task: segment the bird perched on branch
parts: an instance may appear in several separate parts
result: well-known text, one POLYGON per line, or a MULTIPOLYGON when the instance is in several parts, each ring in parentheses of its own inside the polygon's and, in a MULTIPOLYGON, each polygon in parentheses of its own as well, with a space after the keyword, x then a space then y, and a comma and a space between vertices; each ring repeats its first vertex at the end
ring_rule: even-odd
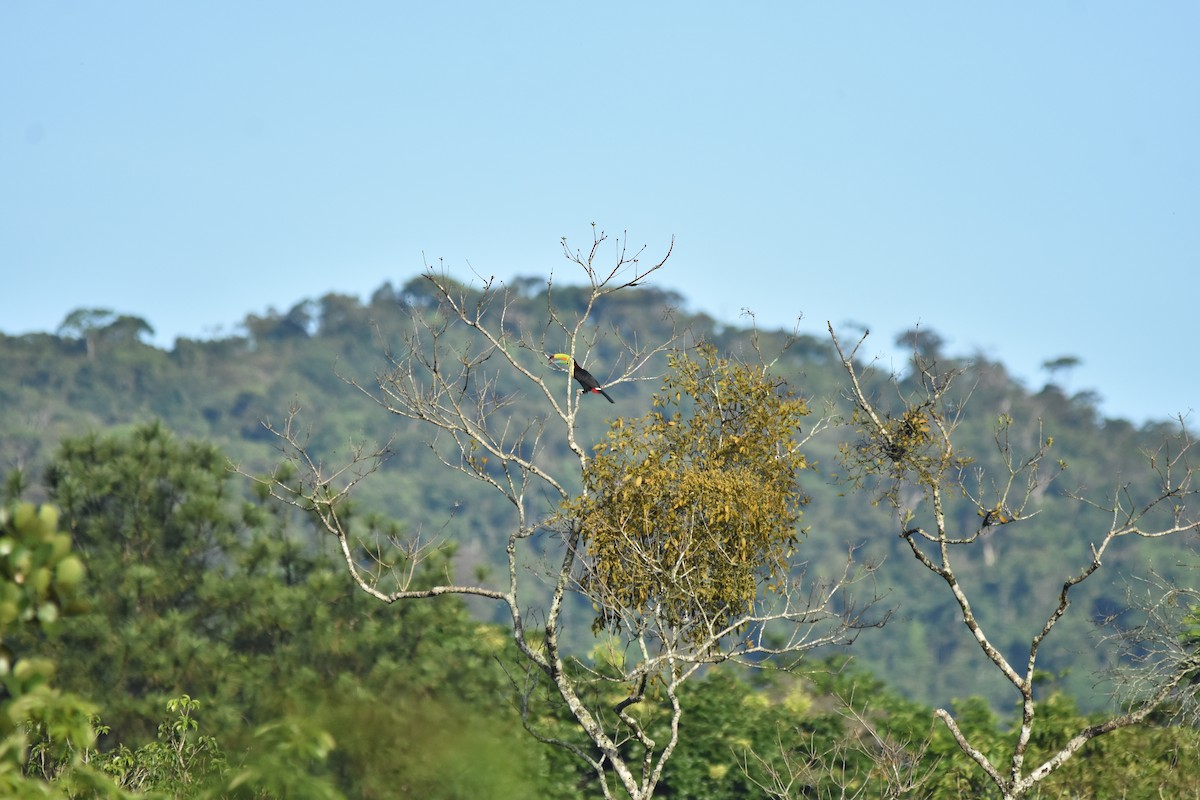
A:
POLYGON ((570 366, 573 376, 583 387, 581 394, 588 393, 594 393, 602 395, 611 403, 616 403, 601 387, 598 381, 567 354, 557 353, 548 357, 551 363, 565 370, 570 366))

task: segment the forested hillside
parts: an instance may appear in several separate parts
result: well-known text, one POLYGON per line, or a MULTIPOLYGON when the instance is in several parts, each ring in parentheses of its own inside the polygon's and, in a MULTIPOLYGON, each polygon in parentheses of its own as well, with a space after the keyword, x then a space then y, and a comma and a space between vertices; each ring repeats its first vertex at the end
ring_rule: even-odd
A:
MULTIPOLYGON (((472 492, 469 480, 431 469, 433 459, 421 435, 382 410, 345 381, 355 379, 370 387, 374 374, 387 368, 387 348, 406 334, 406 307, 430 302, 424 280, 418 277, 399 288, 385 283, 368 301, 332 294, 277 312, 246 316, 243 335, 210 341, 179 340, 169 352, 143 344, 128 317, 94 315, 94 326, 71 325, 61 333, 0 338, 0 455, 6 470, 19 468, 35 477, 63 437, 159 419, 178 435, 212 441, 248 470, 266 470, 279 455, 263 421, 281 422, 295 403, 311 423, 316 449, 331 455, 357 441, 394 439, 395 456, 364 489, 358 503, 409 527, 443 531, 459 545, 459 570, 475 570, 494 548, 500 500, 472 492)), ((848 543, 864 546, 863 557, 887 561, 881 575, 897 613, 886 634, 866 638, 854 649, 854 657, 913 698, 927 703, 982 694, 1002 708, 1009 701, 1000 685, 980 684, 974 647, 954 630, 952 610, 929 600, 918 569, 884 513, 866 503, 839 501, 837 447, 853 431, 836 427, 815 438, 809 447, 819 468, 802 485, 813 500, 805 512, 810 558, 833 566, 848 543)), ((1070 397, 1054 384, 1031 390, 1010 379, 1000 362, 938 354, 942 364, 967 370, 959 385, 972 388, 961 432, 980 462, 996 464, 994 429, 998 415, 1011 415, 1016 433, 1031 442, 1041 433, 1054 437, 1054 455, 1069 467, 1049 490, 1052 494, 1081 489, 1100 494, 1146 472, 1143 453, 1155 450, 1178 427, 1169 418, 1138 428, 1126 421, 1099 417, 1089 391, 1070 397)), ((1016 637, 1032 620, 1023 614, 1029 598, 1049 599, 1057 590, 1063 569, 1087 553, 1089 527, 1104 523, 1075 502, 1062 502, 1044 511, 1039 539, 1011 541, 999 531, 964 578, 980 585, 986 614, 1012 626, 1016 637), (987 567, 1012 547, 1022 554, 1000 575, 987 567)), ((674 326, 733 351, 746 347, 750 331, 679 311, 684 297, 642 287, 613 297, 595 313, 597 345, 588 358, 600 374, 613 367, 618 335, 649 341, 666 338, 674 326)), ((1043 658, 1086 709, 1107 701, 1096 673, 1110 665, 1097 661, 1092 622, 1124 604, 1120 588, 1085 595, 1091 618, 1075 617, 1070 632, 1043 658)), ((830 342, 803 336, 781 356, 776 368, 809 399, 817 415, 846 413, 844 381, 830 342)), ((1171 573, 1179 563, 1189 563, 1192 541, 1178 540, 1144 548, 1130 561, 1118 550, 1108 567, 1133 581, 1150 567, 1171 573)), ((618 405, 588 408, 584 428, 598 440, 607 414, 643 414, 655 383, 623 385, 613 390, 618 405)), ((536 323, 547 307, 543 282, 532 278, 517 284, 525 299, 511 310, 513 324, 536 323)), ((555 289, 554 302, 569 305, 582 290, 555 289)), ((532 418, 545 413, 531 397, 519 412, 532 418)), ((766 347, 783 345, 784 332, 765 332, 766 347)), ((936 332, 926 331, 919 341, 937 343, 936 332)))
MULTIPOLYGON (((146 630, 127 618, 115 639, 106 620, 92 616, 47 645, 62 664, 65 685, 82 693, 104 675, 106 719, 134 740, 151 738, 165 698, 188 692, 213 702, 212 726, 229 738, 240 714, 260 722, 293 713, 296 692, 319 698, 320 719, 339 739, 365 748, 322 769, 344 789, 375 797, 388 776, 345 759, 396 759, 410 781, 419 779, 417 761, 388 755, 366 730, 402 730, 423 714, 447 718, 482 737, 515 735, 520 720, 493 707, 505 681, 503 634, 471 635, 496 609, 472 602, 473 621, 449 599, 429 605, 380 605, 356 592, 336 568, 334 545, 307 522, 256 496, 249 475, 270 472, 280 460, 278 430, 294 411, 312 453, 334 462, 362 442, 389 442, 392 455, 355 495, 355 513, 376 524, 454 542, 453 559, 429 568, 464 576, 502 572, 506 519, 503 497, 478 492, 468 477, 442 469, 425 431, 383 410, 371 397, 376 376, 393 368, 388 356, 411 334, 412 315, 437 312, 428 281, 419 276, 400 287, 384 284, 366 301, 333 293, 280 312, 246 316, 240 335, 211 340, 180 340, 167 352, 141 340, 152 321, 89 308, 71 315, 59 332, 0 338, 0 462, 10 496, 64 507, 79 551, 99 584, 96 604, 115 614, 131 591, 147 603, 137 610, 161 622, 146 630), (136 537, 166 521, 132 519, 114 503, 98 508, 96 493, 118 498, 157 471, 220 506, 248 501, 244 510, 215 512, 201 501, 166 544, 136 537), (183 678, 176 663, 143 663, 165 641, 192 643, 183 678), (240 688, 219 678, 233 663, 246 684, 240 688), (345 719, 352 709, 371 720, 367 727, 345 719), (251 692, 277 681, 288 692, 251 692), (474 697, 474 711, 446 707, 474 697), (440 632, 412 641, 413 630, 440 632)), ((896 515, 853 488, 841 453, 863 447, 840 356, 828 339, 728 326, 681 310, 686 298, 645 286, 610 295, 590 313, 586 365, 604 384, 623 367, 625 341, 707 341, 726 354, 771 353, 772 368, 809 401, 811 427, 830 422, 805 445, 809 465, 800 482, 807 497, 798 551, 816 573, 836 574, 849 548, 873 565, 888 624, 862 632, 852 646, 821 656, 851 659, 852 668, 819 673, 799 690, 785 680, 748 685, 708 680, 695 689, 717 719, 722 706, 755 707, 747 692, 791 701, 758 710, 769 729, 783 724, 774 710, 809 706, 827 691, 850 696, 856 675, 893 712, 897 737, 928 732, 928 704, 974 708, 974 727, 985 732, 1014 706, 1010 688, 988 666, 958 616, 900 536, 896 515)), ((998 423, 1007 420, 1011 450, 1030 454, 1049 440, 1055 481, 1040 487, 1037 538, 996 525, 957 569, 997 646, 1017 660, 1062 589, 1064 576, 1078 571, 1109 524, 1103 510, 1075 500, 1153 484, 1145 459, 1180 429, 1171 419, 1142 426, 1100 417, 1088 392, 1070 396, 1055 384, 1029 388, 1011 379, 1002 365, 976 355, 941 353, 935 331, 921 331, 914 348, 926 361, 963 372, 955 384, 963 410, 956 436, 973 460, 961 472, 966 487, 979 467, 1003 474, 1009 466, 997 444, 998 423)), ((1114 544, 1104 558, 1107 582, 1083 584, 1038 660, 1065 721, 1112 705, 1107 671, 1118 666, 1112 649, 1097 646, 1147 578, 1194 584, 1196 535, 1114 544)), ((588 446, 603 439, 608 417, 649 412, 667 359, 647 363, 644 380, 608 386, 615 403, 584 397, 578 434, 588 446)), ((512 326, 543 329, 548 301, 560 312, 587 304, 587 291, 519 280, 506 313, 512 326)), ((686 782, 727 762, 728 742, 712 742, 712 753, 695 752, 703 736, 682 746, 661 796, 705 797, 686 782)), ((511 796, 526 796, 551 757, 530 742, 505 768, 511 796)), ((514 383, 495 387, 512 399, 509 414, 532 421, 546 416, 545 400, 514 383)), ((866 389, 881 407, 903 410, 882 373, 863 363, 866 389)), ((979 527, 974 506, 951 497, 944 513, 964 530, 979 527)), ((566 442, 548 441, 539 456, 551 464, 571 459, 566 442)), ((556 796, 573 797, 587 776, 557 762, 553 770, 574 776, 556 796)), ((967 768, 941 777, 945 791, 961 791, 967 768)), ((920 374, 899 375, 901 391, 919 389, 920 374)), ((153 502, 130 494, 128 508, 153 509, 153 502)), ((846 720, 834 714, 811 723, 838 727, 846 720)), ((582 626, 570 635, 585 644, 594 633, 582 626)), ((462 758, 446 736, 444 759, 462 758)))

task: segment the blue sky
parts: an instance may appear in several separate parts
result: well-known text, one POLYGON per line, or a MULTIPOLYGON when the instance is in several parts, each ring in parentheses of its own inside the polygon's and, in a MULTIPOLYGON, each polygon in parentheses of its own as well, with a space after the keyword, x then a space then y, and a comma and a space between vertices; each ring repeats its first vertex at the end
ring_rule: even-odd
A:
POLYGON ((1083 359, 1068 388, 1097 390, 1105 413, 1144 421, 1200 408, 1195 305, 1200 279, 1200 4, 1068 2, 1016 6, 954 3, 571 4, 14 2, 0 4, 0 332, 53 331, 72 308, 104 307, 146 318, 165 347, 176 338, 232 333, 242 317, 334 291, 365 296, 387 280, 400 284, 440 257, 458 277, 549 274, 571 281, 558 242, 590 243, 591 222, 658 255, 674 234, 677 245, 658 285, 683 292, 691 308, 733 323, 749 307, 763 324, 820 333, 827 319, 868 324, 876 351, 891 360, 893 336, 917 322, 940 333, 955 353, 982 352, 1040 387, 1043 361, 1067 354, 1083 359))

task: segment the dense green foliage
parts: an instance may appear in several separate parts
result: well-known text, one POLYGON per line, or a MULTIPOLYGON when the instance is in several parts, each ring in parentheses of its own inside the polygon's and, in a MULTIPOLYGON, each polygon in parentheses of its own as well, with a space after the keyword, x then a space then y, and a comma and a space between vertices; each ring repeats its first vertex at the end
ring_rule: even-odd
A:
MULTIPOLYGON (((62 506, 62 524, 74 532, 92 576, 89 598, 94 611, 63 622, 52 641, 19 640, 24 647, 50 653, 58 663, 63 684, 84 694, 104 692, 103 718, 113 737, 123 742, 149 740, 163 707, 180 694, 203 698, 205 726, 227 746, 254 753, 259 745, 257 727, 317 722, 336 738, 356 739, 369 747, 344 751, 328 765, 354 794, 424 766, 433 751, 446 758, 447 749, 426 736, 401 742, 396 753, 377 740, 379 731, 405 730, 418 714, 450 720, 462 728, 501 734, 515 725, 510 712, 473 718, 472 706, 508 710, 500 690, 508 684, 498 663, 505 642, 477 635, 479 628, 454 601, 384 607, 355 592, 309 531, 293 530, 267 507, 231 496, 226 458, 210 445, 179 442, 160 425, 150 424, 121 435, 91 435, 66 441, 47 471, 49 495, 62 506), (377 756, 354 764, 341 758, 367 750, 377 756), (363 716, 378 718, 378 727, 363 727, 363 716)), ((505 765, 519 776, 523 762, 518 758, 505 765)))
POLYGON ((54 684, 56 666, 54 661, 21 646, 21 631, 51 632, 82 609, 84 567, 71 550, 70 537, 60 532, 58 512, 53 507, 14 503, 0 509, 0 682, 0 795, 17 798, 43 796, 44 787, 24 781, 23 770, 32 740, 39 734, 55 741, 51 757, 68 768, 71 780, 86 783, 91 775, 74 751, 91 746, 96 736, 90 720, 95 708, 85 699, 63 691, 54 684))

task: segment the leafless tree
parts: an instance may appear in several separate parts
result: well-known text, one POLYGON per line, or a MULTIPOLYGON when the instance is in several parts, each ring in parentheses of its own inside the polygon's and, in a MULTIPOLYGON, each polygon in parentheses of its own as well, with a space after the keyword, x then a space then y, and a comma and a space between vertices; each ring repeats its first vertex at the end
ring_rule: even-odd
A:
POLYGON ((388 447, 360 447, 335 468, 310 451, 297 410, 275 430, 288 459, 267 483, 274 497, 310 512, 338 542, 349 574, 361 590, 387 604, 453 594, 492 601, 501 605, 525 671, 516 681, 527 730, 544 741, 566 748, 592 767, 604 797, 651 798, 680 736, 680 687, 708 664, 799 654, 824 644, 849 641, 861 626, 881 621, 865 617, 871 598, 858 607, 849 595, 851 584, 870 575, 848 555, 844 571, 825 582, 808 581, 795 565, 780 590, 697 634, 693 621, 670 620, 653 607, 600 609, 621 623, 604 633, 609 656, 600 663, 567 647, 564 629, 586 630, 591 615, 613 597, 594 581, 594 564, 583 545, 589 531, 561 510, 577 493, 591 461, 590 443, 578 436, 577 421, 609 407, 573 384, 571 373, 555 371, 547 359, 557 350, 587 369, 590 351, 601 335, 615 337, 624 354, 602 379, 606 390, 633 381, 656 379, 647 370, 682 341, 682 334, 647 343, 630 332, 600 331, 593 320, 606 298, 618 292, 634 291, 665 265, 674 244, 653 264, 642 263, 645 247, 633 253, 594 229, 590 248, 574 251, 563 241, 564 256, 588 281, 582 292, 549 280, 544 319, 534 322, 516 312, 516 294, 489 278, 473 289, 432 268, 426 273, 428 295, 411 304, 411 326, 401 347, 387 354, 389 366, 369 385, 350 382, 390 413, 423 427, 428 433, 431 466, 465 475, 507 500, 512 515, 498 557, 508 566, 496 581, 452 579, 420 586, 418 565, 440 544, 436 541, 390 535, 364 537, 345 512, 352 490, 391 455, 388 447), (570 713, 584 737, 565 737, 548 728, 532 709, 537 687, 544 687, 570 713), (545 412, 532 418, 517 411, 521 393, 535 397, 545 412), (549 456, 562 442, 571 455, 567 470, 549 456), (655 719, 668 733, 652 739, 650 720, 655 719), (531 577, 530 564, 541 564, 543 574, 531 577), (605 703, 592 698, 620 696, 605 703))
POLYGON ((952 439, 966 401, 950 391, 958 372, 938 372, 937 365, 914 351, 914 392, 906 395, 893 375, 898 401, 890 412, 876 396, 855 356, 866 335, 852 348, 844 347, 830 324, 828 329, 849 379, 849 397, 861 439, 846 446, 843 454, 852 479, 877 481, 882 498, 896 511, 900 533, 915 558, 944 585, 965 626, 988 661, 1010 683, 1019 701, 1020 721, 1007 764, 995 762, 970 741, 946 709, 935 710, 961 750, 983 770, 1005 799, 1023 797, 1093 738, 1138 723, 1194 690, 1187 680, 1197 672, 1196 650, 1180 641, 1178 619, 1164 611, 1178 607, 1183 589, 1158 584, 1148 626, 1127 632, 1126 642, 1141 645, 1152 640, 1160 644, 1125 684, 1137 690, 1125 694, 1123 707, 1102 722, 1082 728, 1041 763, 1025 763, 1037 719, 1035 677, 1040 650, 1071 606, 1072 591, 1098 573, 1111 546, 1120 539, 1157 539, 1200 529, 1194 501, 1193 443, 1181 418, 1178 436, 1147 456, 1155 487, 1147 492, 1123 482, 1101 501, 1072 493, 1073 498, 1105 513, 1108 528, 1097 530, 1087 551, 1079 554, 1076 565, 1065 570, 1061 587, 1038 629, 1031 631, 1027 653, 1021 662, 1010 661, 995 644, 980 620, 956 569, 957 556, 1003 526, 1007 537, 1034 523, 1046 483, 1057 475, 1058 468, 1046 469, 1053 438, 1040 434, 1032 453, 1019 457, 1009 436, 1013 420, 1001 415, 995 440, 1005 471, 989 476, 958 451, 952 439), (961 496, 975 507, 979 523, 973 530, 955 530, 947 506, 961 496))

